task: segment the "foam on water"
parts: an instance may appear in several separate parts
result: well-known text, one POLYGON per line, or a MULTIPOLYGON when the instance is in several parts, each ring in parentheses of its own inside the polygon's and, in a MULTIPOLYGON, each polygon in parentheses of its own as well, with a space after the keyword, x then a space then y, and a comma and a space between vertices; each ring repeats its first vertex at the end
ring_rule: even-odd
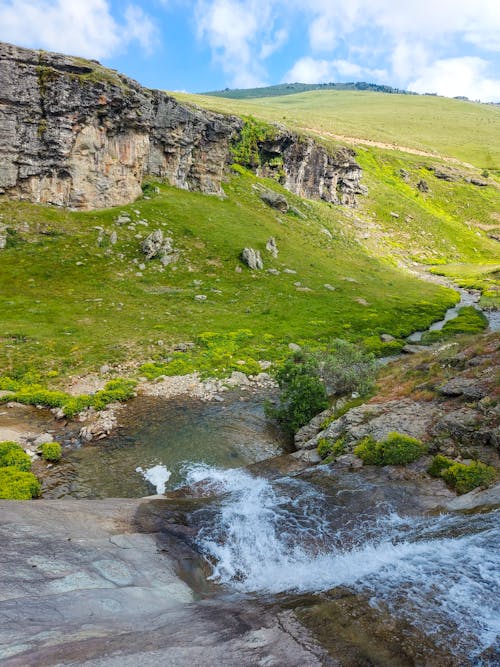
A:
POLYGON ((156 488, 157 494, 165 494, 166 484, 170 478, 171 472, 163 465, 159 464, 147 469, 140 467, 136 467, 136 472, 140 473, 144 478, 156 488))
POLYGON ((377 513, 363 513, 361 501, 359 516, 342 526, 338 511, 333 524, 328 517, 335 513, 334 501, 311 484, 289 478, 271 482, 239 470, 222 470, 194 465, 187 474, 189 483, 204 481, 205 487, 222 496, 214 514, 204 521, 198 535, 198 544, 213 566, 212 579, 244 592, 275 593, 290 591, 315 592, 346 585, 368 594, 373 604, 382 603, 399 615, 404 615, 431 634, 439 629, 455 637, 455 641, 478 652, 494 644, 500 630, 500 551, 498 547, 498 512, 472 516, 452 515, 420 518, 402 517, 386 506, 379 507, 377 513))

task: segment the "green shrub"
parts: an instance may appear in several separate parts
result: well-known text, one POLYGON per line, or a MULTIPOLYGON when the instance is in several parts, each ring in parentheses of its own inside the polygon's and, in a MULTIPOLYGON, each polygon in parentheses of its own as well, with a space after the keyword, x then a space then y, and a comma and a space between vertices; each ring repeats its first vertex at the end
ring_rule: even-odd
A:
POLYGON ((383 459, 382 450, 379 443, 371 436, 365 436, 353 450, 355 455, 362 459, 365 464, 372 465, 383 465, 383 459))
POLYGON ((385 440, 381 441, 376 441, 373 437, 369 436, 365 437, 354 449, 354 453, 368 465, 401 465, 410 463, 421 457, 427 450, 427 446, 417 439, 406 435, 395 432, 390 432, 385 440))
POLYGON ((41 492, 41 488, 39 482, 33 473, 20 470, 14 467, 0 467, 0 499, 19 500, 27 500, 39 496, 41 492))
POLYGON ((92 404, 96 410, 103 410, 108 404, 116 401, 121 402, 128 400, 133 397, 136 384, 135 381, 118 378, 110 381, 105 385, 104 389, 95 393, 93 397, 92 404))
POLYGON ((93 396, 84 394, 82 395, 68 398, 63 407, 64 412, 67 417, 72 417, 81 412, 87 408, 93 406, 93 396))
POLYGON ((371 336, 363 339, 363 345, 367 352, 377 357, 393 356, 400 353, 405 344, 406 341, 398 340, 383 342, 380 338, 380 336, 371 336))
POLYGON ((259 147, 259 143, 274 138, 276 134, 276 129, 267 123, 257 120, 253 117, 249 115, 245 120, 238 142, 231 147, 231 152, 235 163, 251 169, 255 169, 261 165, 261 157, 259 147))
POLYGON ((327 438, 322 438, 318 441, 317 452, 323 459, 330 455, 332 458, 336 458, 344 453, 346 448, 344 439, 342 438, 332 441, 327 438))
POLYGON ((324 351, 315 351, 312 355, 318 367, 319 372, 325 384, 328 394, 344 395, 356 392, 362 395, 367 394, 373 386, 376 369, 374 357, 361 348, 347 341, 340 339, 334 339, 324 351))
POLYGON ((434 477, 442 477, 449 486, 454 489, 460 494, 466 493, 480 486, 487 486, 495 480, 497 475, 495 468, 478 461, 475 461, 468 465, 463 463, 460 463, 441 455, 436 455, 427 471, 434 477))
POLYGON ((441 475, 446 482, 460 494, 466 493, 478 487, 490 485, 496 478, 496 469, 479 461, 475 461, 468 465, 461 463, 454 463, 443 470, 441 475))
POLYGON ((144 376, 149 380, 154 380, 161 376, 166 374, 168 369, 168 364, 154 363, 149 362, 141 365, 139 369, 139 373, 144 376))
POLYGON ((41 449, 42 458, 47 461, 52 462, 57 462, 61 460, 62 454, 62 449, 60 444, 56 442, 51 442, 42 444, 41 449))
POLYGON ((266 405, 266 414, 277 419, 288 431, 295 432, 328 406, 328 401, 325 387, 318 375, 318 367, 314 360, 301 353, 288 358, 275 375, 277 381, 280 388, 280 405, 276 408, 266 405))
POLYGON ((418 439, 402 434, 395 432, 391 432, 381 444, 383 452, 384 465, 400 465, 410 463, 416 460, 426 453, 428 448, 418 439))
POLYGON ((10 441, 5 441, 0 443, 0 467, 11 467, 16 468, 21 471, 28 471, 31 466, 31 460, 18 443, 10 441))
POLYGON ((437 455, 433 458, 432 462, 427 471, 431 476, 436 477, 441 477, 443 472, 454 464, 454 461, 442 455, 437 455))

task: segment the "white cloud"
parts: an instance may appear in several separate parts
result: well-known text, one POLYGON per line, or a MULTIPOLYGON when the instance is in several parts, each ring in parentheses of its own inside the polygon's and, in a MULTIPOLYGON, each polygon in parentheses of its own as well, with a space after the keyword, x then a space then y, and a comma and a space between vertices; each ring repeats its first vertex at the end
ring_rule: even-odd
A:
POLYGON ((112 15, 108 0, 7 0, 0 2, 0 39, 29 47, 40 48, 93 58, 105 58, 124 50, 131 41, 138 41, 144 49, 150 49, 155 37, 155 28, 150 18, 146 16, 140 7, 130 5, 126 8, 123 23, 118 23, 112 15))
POLYGON ((264 85, 266 74, 263 62, 286 42, 288 34, 285 28, 276 26, 273 2, 268 0, 198 0, 196 10, 197 29, 199 38, 206 40, 212 49, 214 58, 232 78, 232 86, 247 87, 264 85))
POLYGON ((488 76, 488 62, 478 57, 463 57, 438 60, 425 69, 418 78, 408 84, 409 89, 420 93, 430 92, 450 97, 459 96, 466 96, 472 99, 479 99, 483 101, 495 101, 500 100, 500 78, 495 79, 488 76))
POLYGON ((386 71, 381 69, 373 69, 363 67, 356 63, 341 59, 333 60, 317 59, 307 56, 298 60, 282 80, 286 82, 320 83, 340 81, 339 79, 348 79, 358 81, 362 79, 367 79, 371 82, 379 82, 384 83, 388 75, 386 71))

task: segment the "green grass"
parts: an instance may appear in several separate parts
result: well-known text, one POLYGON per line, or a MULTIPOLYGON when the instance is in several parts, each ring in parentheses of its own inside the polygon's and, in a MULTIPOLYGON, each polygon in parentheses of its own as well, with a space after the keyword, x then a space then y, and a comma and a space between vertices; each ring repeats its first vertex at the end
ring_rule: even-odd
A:
POLYGON ((415 149, 433 153, 448 155, 482 169, 500 170, 500 109, 494 106, 437 97, 405 95, 392 95, 370 92, 323 90, 283 96, 244 100, 239 100, 175 93, 178 99, 225 113, 249 115, 272 122, 281 122, 296 128, 313 128, 317 131, 405 146, 415 149))
MULTIPOLYGON (((438 319, 457 298, 452 291, 418 281, 386 262, 371 257, 353 237, 345 223, 345 210, 319 202, 305 202, 285 192, 289 201, 307 216, 305 221, 291 214, 278 214, 262 202, 253 185, 260 180, 240 169, 224 187, 228 198, 221 199, 161 185, 159 196, 117 209, 83 213, 0 200, 0 216, 11 231, 8 246, 3 252, 0 276, 0 367, 3 375, 20 377, 34 368, 52 376, 55 386, 61 377, 111 364, 139 361, 165 362, 171 342, 193 341, 206 330, 225 335, 243 329, 251 332, 236 350, 231 350, 232 362, 246 359, 277 359, 283 357, 289 342, 320 344, 335 337, 357 340, 385 332, 401 337, 438 319), (163 270, 159 261, 144 262, 137 234, 142 238, 159 227, 172 237, 181 254, 178 263, 163 270), (261 250, 267 267, 282 271, 278 276, 243 269, 238 273, 240 251, 247 245, 261 250), (117 245, 98 244, 98 227, 119 233, 117 245), (134 221, 146 219, 149 225, 119 226, 114 222, 121 212, 128 211, 134 221), (265 251, 265 245, 270 236, 275 236, 280 251, 277 260, 265 251), (206 294, 207 301, 196 302, 195 295, 206 294), (297 274, 282 273, 283 268, 293 269, 297 274), (325 283, 335 286, 335 292, 324 288, 325 283), (357 298, 365 299, 369 306, 358 303, 357 298)), ((274 181, 267 181, 266 186, 282 191, 274 181)))

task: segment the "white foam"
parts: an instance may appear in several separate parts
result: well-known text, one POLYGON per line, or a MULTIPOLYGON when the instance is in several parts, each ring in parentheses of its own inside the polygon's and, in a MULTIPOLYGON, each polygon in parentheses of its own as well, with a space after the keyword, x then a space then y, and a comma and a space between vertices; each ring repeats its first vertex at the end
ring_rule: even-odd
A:
POLYGON ((155 487, 157 494, 165 494, 166 484, 170 478, 172 473, 163 465, 159 464, 147 469, 140 467, 136 467, 136 472, 140 473, 143 477, 155 487))
POLYGON ((276 593, 289 591, 316 592, 347 584, 367 594, 375 604, 382 602, 399 615, 406 615, 430 633, 445 625, 450 633, 458 632, 456 641, 481 649, 493 645, 500 628, 499 590, 500 553, 494 513, 466 517, 451 515, 428 518, 402 518, 388 508, 382 516, 362 515, 362 503, 358 522, 350 520, 347 526, 335 527, 326 519, 333 502, 310 484, 291 480, 272 483, 241 470, 219 470, 204 466, 194 466, 188 473, 188 483, 203 481, 216 493, 223 494, 216 514, 199 532, 198 543, 213 566, 212 579, 245 592, 276 593))

